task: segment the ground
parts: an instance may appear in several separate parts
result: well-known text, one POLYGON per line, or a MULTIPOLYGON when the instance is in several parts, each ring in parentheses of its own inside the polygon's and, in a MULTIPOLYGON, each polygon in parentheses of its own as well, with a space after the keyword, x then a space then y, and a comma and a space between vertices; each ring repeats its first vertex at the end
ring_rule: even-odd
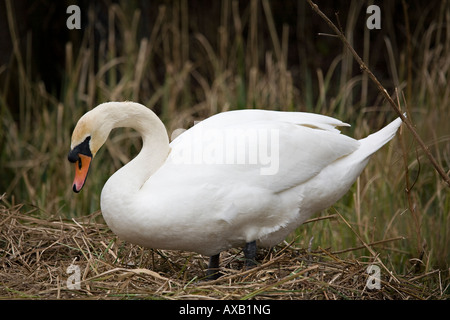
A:
POLYGON ((434 272, 418 275, 397 275, 373 258, 361 257, 357 259, 345 260, 326 248, 315 251, 296 247, 293 243, 284 243, 270 250, 260 250, 258 254, 259 266, 244 271, 241 250, 235 249, 222 253, 222 277, 214 281, 203 281, 208 258, 194 253, 148 249, 120 241, 102 221, 100 211, 81 219, 65 220, 32 216, 35 210, 25 211, 23 205, 15 205, 8 208, 2 205, 0 211, 0 299, 217 299, 245 300, 250 299, 331 299, 449 299, 445 284, 432 285, 436 279, 443 279, 434 272), (367 268, 374 264, 380 277, 373 271, 369 274, 367 268))

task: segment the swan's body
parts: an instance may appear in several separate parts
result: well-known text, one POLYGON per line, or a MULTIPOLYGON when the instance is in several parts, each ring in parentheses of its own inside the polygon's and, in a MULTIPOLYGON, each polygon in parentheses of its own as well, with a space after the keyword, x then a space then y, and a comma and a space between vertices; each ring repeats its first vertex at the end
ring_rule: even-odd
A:
MULTIPOLYGON (((80 150, 89 149, 93 157, 114 127, 133 127, 143 136, 143 147, 139 155, 109 178, 101 193, 101 208, 105 220, 113 232, 126 241, 152 248, 192 251, 211 256, 229 248, 241 246, 254 241, 265 247, 276 245, 313 214, 330 206, 346 193, 366 165, 371 155, 391 139, 402 122, 398 119, 380 131, 361 140, 356 140, 339 133, 336 127, 349 125, 332 118, 315 114, 256 110, 245 110, 220 113, 201 122, 179 136, 170 145, 165 127, 153 112, 140 104, 129 102, 112 102, 102 104, 85 114, 78 123, 73 133, 70 160, 74 162, 83 160, 76 157, 80 150), (226 158, 220 150, 230 151, 230 142, 237 137, 244 143, 235 149, 235 157, 226 158), (250 153, 258 149, 264 150, 264 144, 267 148, 263 162, 263 152, 253 154, 259 155, 261 159, 250 158, 250 153)), ((84 183, 85 176, 74 181, 74 190, 78 192, 84 183)))

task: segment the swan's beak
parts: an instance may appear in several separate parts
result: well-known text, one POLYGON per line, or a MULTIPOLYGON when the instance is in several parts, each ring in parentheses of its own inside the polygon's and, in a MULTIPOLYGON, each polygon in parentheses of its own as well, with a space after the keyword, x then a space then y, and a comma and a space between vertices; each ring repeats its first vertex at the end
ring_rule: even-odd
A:
POLYGON ((79 154, 79 158, 75 163, 75 177, 73 183, 73 191, 77 193, 81 191, 82 187, 83 187, 87 177, 92 157, 81 154, 79 154))
POLYGON ((75 176, 73 184, 73 191, 77 193, 80 192, 85 182, 93 156, 93 155, 90 149, 90 135, 84 141, 75 147, 69 152, 68 157, 69 161, 75 164, 75 176))

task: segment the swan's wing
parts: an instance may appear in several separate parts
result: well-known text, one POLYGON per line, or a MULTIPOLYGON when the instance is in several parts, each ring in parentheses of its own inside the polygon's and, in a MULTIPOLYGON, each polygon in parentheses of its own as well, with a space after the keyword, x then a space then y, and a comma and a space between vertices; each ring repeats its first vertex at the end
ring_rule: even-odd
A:
POLYGON ((300 112, 287 112, 264 110, 245 109, 241 110, 237 110, 225 112, 214 115, 198 123, 210 127, 224 127, 243 124, 249 124, 256 121, 283 122, 306 126, 339 133, 340 131, 335 127, 350 126, 350 125, 332 117, 312 113, 300 112))
POLYGON ((208 182, 241 183, 265 188, 275 193, 297 186, 312 178, 332 162, 355 151, 360 146, 358 141, 341 134, 336 126, 349 126, 335 118, 309 113, 292 113, 257 110, 241 110, 221 113, 199 123, 176 138, 171 144, 171 152, 166 164, 178 169, 171 168, 190 179, 208 182))
POLYGON ((230 247, 242 245, 246 242, 259 239, 267 245, 273 245, 282 239, 300 220, 312 213, 308 210, 302 212, 302 203, 311 199, 304 199, 309 180, 317 175, 330 164, 356 150, 360 146, 358 141, 340 134, 336 127, 346 125, 338 120, 320 115, 300 113, 287 113, 253 110, 245 110, 219 114, 201 122, 177 137, 171 144, 171 151, 165 163, 141 188, 141 205, 145 212, 157 212, 162 220, 172 222, 161 229, 162 236, 172 231, 176 236, 187 233, 184 249, 211 255, 230 247), (210 239, 206 244, 204 239, 210 239))

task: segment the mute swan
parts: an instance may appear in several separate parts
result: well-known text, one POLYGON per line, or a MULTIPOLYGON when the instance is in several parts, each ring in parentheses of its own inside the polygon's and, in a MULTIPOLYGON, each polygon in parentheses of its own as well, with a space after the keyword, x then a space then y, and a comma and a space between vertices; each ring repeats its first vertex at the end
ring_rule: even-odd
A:
POLYGON ((244 110, 224 112, 206 119, 183 133, 170 143, 164 125, 151 110, 140 104, 132 102, 107 102, 99 105, 80 118, 73 132, 68 160, 75 164, 76 172, 72 190, 78 192, 82 189, 92 160, 112 129, 118 127, 132 127, 141 134, 143 141, 142 151, 137 156, 108 179, 101 193, 101 208, 105 221, 113 232, 123 240, 150 248, 193 251, 210 257, 208 275, 213 278, 219 267, 219 253, 233 247, 243 247, 248 267, 254 263, 257 245, 265 247, 275 246, 313 214, 330 206, 345 194, 360 174, 372 154, 393 138, 402 121, 398 118, 378 132, 358 141, 342 134, 336 127, 349 125, 330 117, 310 113, 257 110, 244 110))

